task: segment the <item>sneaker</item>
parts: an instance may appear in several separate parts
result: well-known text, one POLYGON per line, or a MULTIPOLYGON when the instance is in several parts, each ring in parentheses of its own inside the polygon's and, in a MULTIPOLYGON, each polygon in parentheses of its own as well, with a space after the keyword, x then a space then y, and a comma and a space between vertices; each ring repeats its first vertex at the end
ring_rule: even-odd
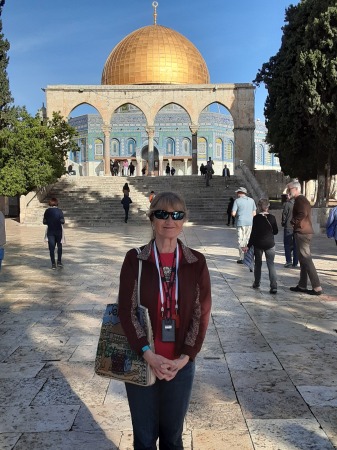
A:
POLYGON ((60 262, 58 262, 57 265, 59 268, 63 268, 63 264, 60 262))
POLYGON ((243 260, 239 259, 238 261, 237 259, 237 264, 243 264, 243 260))
POLYGON ((271 288, 270 290, 270 294, 276 294, 277 293, 277 289, 275 288, 271 288))
POLYGON ((56 264, 52 264, 52 270, 56 270, 56 264))
POLYGON ((287 263, 283 265, 285 266, 283 267, 288 268, 292 266, 292 263, 287 263))

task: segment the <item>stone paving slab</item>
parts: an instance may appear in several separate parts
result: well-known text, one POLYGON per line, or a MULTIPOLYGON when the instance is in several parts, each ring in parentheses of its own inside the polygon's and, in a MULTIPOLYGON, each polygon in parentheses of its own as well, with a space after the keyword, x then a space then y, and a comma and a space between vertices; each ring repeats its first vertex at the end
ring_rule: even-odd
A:
MULTIPOLYGON (((297 285, 299 270, 284 268, 282 233, 277 236, 276 266, 279 282, 277 295, 270 295, 267 268, 263 263, 261 290, 252 290, 253 275, 244 267, 237 265, 236 231, 223 226, 194 226, 188 223, 182 236, 183 241, 206 254, 211 275, 213 300, 212 315, 204 346, 197 359, 197 369, 190 407, 185 421, 183 441, 185 450, 287 450, 300 449, 329 450, 337 447, 337 325, 337 250, 325 236, 314 236, 312 250, 325 293, 319 298, 289 292, 289 286, 297 285)), ((93 366, 102 316, 106 304, 117 299, 120 267, 127 249, 146 243, 150 237, 150 227, 126 225, 109 229, 66 229, 67 244, 64 248, 64 270, 51 271, 47 248, 43 241, 44 227, 25 227, 7 219, 8 243, 0 283, 0 448, 12 450, 78 450, 132 449, 132 429, 124 384, 94 375, 93 366)))

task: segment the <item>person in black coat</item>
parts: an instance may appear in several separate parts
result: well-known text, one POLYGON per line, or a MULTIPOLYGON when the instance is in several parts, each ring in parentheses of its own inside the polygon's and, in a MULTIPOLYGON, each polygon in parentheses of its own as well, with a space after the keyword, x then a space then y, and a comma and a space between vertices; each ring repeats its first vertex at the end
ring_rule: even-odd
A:
POLYGON ((274 216, 268 212, 270 205, 268 199, 260 199, 257 206, 260 212, 253 219, 252 230, 248 244, 248 248, 254 245, 254 255, 255 259, 254 272, 254 279, 253 288, 259 288, 261 279, 262 257, 264 252, 269 273, 270 287, 270 293, 275 294, 277 293, 277 278, 274 264, 275 252, 275 242, 274 237, 278 232, 278 228, 276 220, 274 216))
POLYGON ((121 201, 121 205, 122 203, 125 213, 125 218, 124 220, 126 224, 128 220, 128 216, 130 205, 132 202, 131 197, 130 199, 129 194, 124 194, 124 196, 122 200, 121 201))
POLYGON ((63 224, 65 223, 64 216, 62 210, 58 208, 58 200, 54 197, 49 200, 49 207, 45 211, 43 219, 43 224, 47 225, 46 237, 47 237, 50 256, 51 261, 52 265, 52 269, 56 269, 55 254, 55 249, 57 244, 57 266, 62 269, 63 265, 61 259, 62 261, 62 251, 63 229, 63 224))
POLYGON ((234 198, 232 197, 230 197, 230 198, 227 209, 227 218, 228 218, 227 222, 227 226, 230 226, 230 222, 232 219, 232 226, 234 226, 235 222, 235 217, 234 217, 231 215, 234 202, 234 198))

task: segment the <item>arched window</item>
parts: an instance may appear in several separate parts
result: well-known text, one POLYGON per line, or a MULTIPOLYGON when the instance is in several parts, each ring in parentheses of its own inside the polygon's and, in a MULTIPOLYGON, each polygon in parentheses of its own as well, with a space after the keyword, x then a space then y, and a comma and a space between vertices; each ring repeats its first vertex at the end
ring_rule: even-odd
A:
POLYGON ((278 166, 280 166, 279 158, 274 154, 273 157, 273 165, 278 166))
POLYGON ((136 152, 136 144, 135 140, 130 138, 127 142, 127 151, 128 155, 134 155, 136 152))
POLYGON ((95 159, 103 159, 103 141, 100 139, 95 139, 95 159))
POLYGON ((198 137, 198 157, 202 159, 206 159, 207 149, 207 141, 204 137, 200 137, 199 139, 198 137))
POLYGON ((256 149, 255 162, 258 165, 263 165, 264 163, 264 157, 263 159, 264 153, 264 148, 262 144, 259 144, 256 149))
POLYGON ((222 139, 218 138, 216 140, 215 153, 215 157, 218 159, 222 159, 222 155, 223 143, 222 139))
POLYGON ((119 156, 120 144, 120 142, 116 139, 112 139, 110 149, 110 156, 119 156))
POLYGON ((233 141, 229 140, 230 141, 227 141, 225 149, 225 153, 224 157, 225 161, 233 161, 233 151, 234 145, 233 141))
POLYGON ((186 138, 184 138, 182 144, 182 151, 184 155, 190 155, 191 153, 191 143, 190 139, 186 138))
POLYGON ((174 155, 175 149, 175 143, 173 139, 171 138, 167 138, 166 141, 166 154, 169 155, 174 155))

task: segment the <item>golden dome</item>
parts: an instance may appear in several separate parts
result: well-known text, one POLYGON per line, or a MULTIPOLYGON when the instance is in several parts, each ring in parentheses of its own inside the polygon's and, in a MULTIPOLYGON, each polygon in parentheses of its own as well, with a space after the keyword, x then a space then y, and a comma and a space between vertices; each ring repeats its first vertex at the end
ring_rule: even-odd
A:
POLYGON ((149 84, 209 84, 208 68, 202 56, 196 47, 185 37, 179 33, 169 28, 155 24, 138 29, 127 36, 112 50, 106 61, 103 71, 101 84, 106 85, 149 84))

